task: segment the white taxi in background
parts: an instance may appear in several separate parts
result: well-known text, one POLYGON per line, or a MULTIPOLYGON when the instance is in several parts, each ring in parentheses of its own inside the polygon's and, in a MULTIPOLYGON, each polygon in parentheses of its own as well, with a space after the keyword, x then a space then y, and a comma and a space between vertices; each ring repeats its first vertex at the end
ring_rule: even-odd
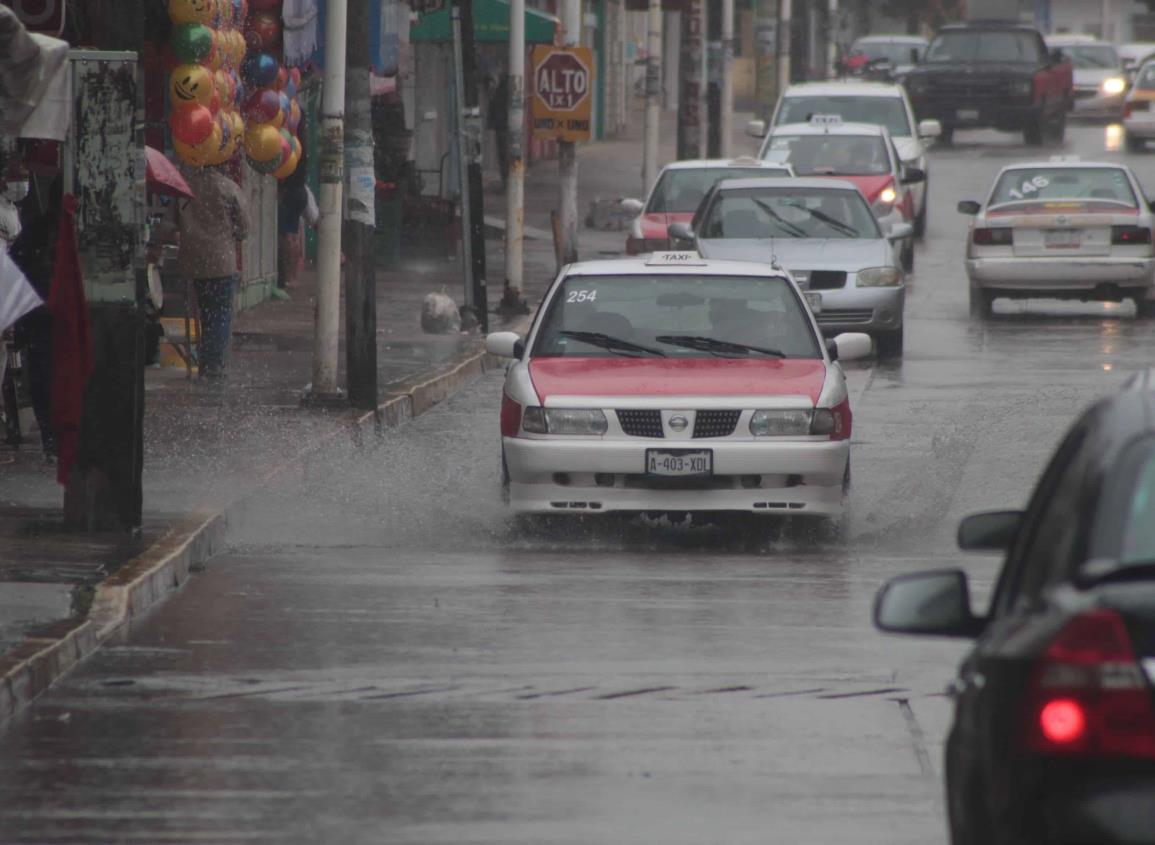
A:
POLYGON ((545 297, 526 339, 505 331, 489 335, 486 348, 493 354, 516 359, 507 374, 500 413, 503 479, 511 509, 521 513, 603 514, 617 511, 654 512, 740 511, 754 514, 833 517, 841 513, 849 472, 852 414, 843 371, 837 361, 868 355, 871 340, 864 334, 845 334, 824 341, 803 294, 787 272, 763 263, 704 260, 694 253, 656 253, 650 257, 580 263, 564 268, 545 297))
POLYGON ((1140 317, 1155 317, 1155 247, 1152 235, 1155 218, 1133 172, 1123 164, 1082 162, 1074 158, 1057 157, 1047 162, 1025 162, 1005 167, 996 178, 986 202, 960 201, 959 212, 976 217, 969 232, 966 262, 972 314, 989 316, 995 297, 1050 298, 1115 301, 1128 296, 1134 300, 1140 317))

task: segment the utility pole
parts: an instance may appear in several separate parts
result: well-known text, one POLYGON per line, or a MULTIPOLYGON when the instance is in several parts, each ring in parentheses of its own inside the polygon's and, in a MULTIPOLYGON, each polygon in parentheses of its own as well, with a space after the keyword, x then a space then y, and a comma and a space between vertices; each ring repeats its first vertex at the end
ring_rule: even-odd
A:
POLYGON ((481 128, 473 13, 473 0, 457 0, 454 7, 455 47, 458 63, 458 95, 461 106, 458 123, 462 144, 461 159, 466 171, 462 180, 462 201, 463 241, 469 239, 469 245, 466 249, 467 271, 471 296, 467 294, 467 304, 483 333, 488 331, 488 304, 484 231, 484 205, 481 158, 481 128))
POLYGON ((779 0, 755 0, 755 23, 756 89, 758 105, 758 117, 768 118, 777 96, 777 84, 776 61, 779 46, 778 27, 779 0))
POLYGON ((722 38, 721 31, 722 9, 722 0, 707 0, 706 55, 707 62, 705 108, 706 139, 704 146, 708 158, 722 158, 721 118, 722 84, 722 38))
MULTIPOLYGON (((561 234, 561 255, 563 264, 576 262, 578 258, 577 220, 578 216, 578 165, 575 141, 558 141, 560 183, 559 188, 559 215, 561 234)), ((580 41, 580 0, 563 0, 561 8, 562 42, 565 47, 578 46, 580 41)))
POLYGON ((732 154, 734 91, 733 57, 734 47, 734 19, 735 13, 734 0, 722 0, 721 19, 721 105, 719 124, 719 131, 721 143, 720 154, 722 158, 730 158, 732 154))
POLYGON ((349 401, 355 407, 376 411, 378 403, 376 330, 377 326, 375 265, 372 246, 375 227, 375 183, 374 150, 370 93, 369 0, 352 0, 348 13, 346 46, 348 73, 345 108, 346 168, 349 178, 347 214, 343 229, 347 262, 345 308, 346 336, 346 377, 349 401))
POLYGON ((791 82, 792 32, 792 17, 793 0, 780 0, 779 46, 778 63, 777 94, 784 92, 791 82))
POLYGON ((347 0, 329 0, 326 11, 325 52, 326 65, 323 82, 320 144, 320 209, 318 257, 318 280, 314 344, 312 394, 313 399, 336 398, 339 394, 337 382, 338 340, 341 288, 341 243, 344 160, 344 123, 347 11, 347 0))
POLYGON ((839 9, 839 0, 829 0, 828 5, 827 59, 827 75, 830 80, 837 77, 838 43, 838 38, 841 28, 838 23, 839 9))
POLYGON ((643 196, 648 195, 656 180, 658 171, 658 144, 660 115, 662 41, 662 13, 661 0, 649 0, 648 7, 647 46, 647 55, 645 79, 645 95, 646 99, 643 156, 643 196))
POLYGON ((525 74, 525 0, 510 0, 509 56, 507 128, 508 150, 498 150, 499 155, 507 156, 505 259, 505 287, 501 304, 504 311, 511 313, 529 313, 523 294, 524 180, 523 146, 525 134, 524 86, 525 74))
POLYGON ((678 105, 677 150, 677 159, 696 159, 706 157, 704 117, 706 14, 705 0, 685 0, 682 13, 681 31, 680 90, 678 105))

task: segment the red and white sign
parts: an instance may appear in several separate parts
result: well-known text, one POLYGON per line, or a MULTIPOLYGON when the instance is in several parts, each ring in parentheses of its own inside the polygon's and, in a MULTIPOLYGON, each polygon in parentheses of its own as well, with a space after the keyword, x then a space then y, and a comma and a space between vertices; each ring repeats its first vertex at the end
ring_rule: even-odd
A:
POLYGON ((62 34, 64 28, 66 0, 0 0, 5 5, 12 9, 20 20, 29 31, 55 36, 62 34))
POLYGON ((585 141, 591 138, 592 92, 592 54, 589 48, 559 48, 548 46, 537 46, 533 51, 532 120, 533 135, 537 139, 552 139, 568 141, 585 141))

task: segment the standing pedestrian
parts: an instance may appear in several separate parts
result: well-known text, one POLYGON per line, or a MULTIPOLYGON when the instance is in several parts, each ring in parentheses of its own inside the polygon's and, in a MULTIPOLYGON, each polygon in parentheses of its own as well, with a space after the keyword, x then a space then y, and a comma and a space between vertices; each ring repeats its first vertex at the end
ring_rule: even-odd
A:
POLYGON ((302 217, 309 226, 315 225, 318 217, 316 204, 306 183, 307 175, 305 153, 302 147, 302 154, 295 171, 280 183, 278 198, 279 245, 278 254, 278 288, 282 290, 296 285, 304 259, 303 240, 301 232, 302 217))
POLYGON ((237 249, 248 233, 247 204, 239 186, 218 167, 190 168, 186 178, 194 196, 180 211, 181 240, 178 261, 181 276, 192 281, 196 293, 199 315, 198 363, 201 378, 220 379, 225 373, 231 334, 234 300, 238 279, 237 249))

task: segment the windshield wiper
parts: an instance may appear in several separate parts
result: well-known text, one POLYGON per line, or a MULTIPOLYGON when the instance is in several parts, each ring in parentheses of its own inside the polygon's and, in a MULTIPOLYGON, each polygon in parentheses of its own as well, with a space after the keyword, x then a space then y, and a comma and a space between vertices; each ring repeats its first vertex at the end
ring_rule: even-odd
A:
POLYGON ((807 212, 811 217, 852 238, 857 238, 859 235, 856 229, 824 213, 808 207, 802 204, 793 202, 789 202, 785 205, 807 212))
POLYGON ((626 353, 638 352, 665 358, 667 354, 662 350, 634 343, 630 341, 614 337, 598 332, 570 330, 562 330, 559 334, 585 343, 603 348, 610 351, 626 353))
POLYGON ((786 354, 780 350, 749 345, 703 336, 677 335, 662 335, 654 338, 659 342, 674 346, 698 350, 720 355, 727 353, 747 355, 751 353, 756 353, 777 358, 787 358, 786 354))
POLYGON ((753 202, 773 219, 777 222, 787 231, 792 233, 795 238, 809 238, 808 234, 802 229, 787 221, 783 218, 766 203, 764 201, 754 198, 753 202))
POLYGON ((1145 561, 1126 563, 1108 559, 1092 559, 1081 566, 1077 571, 1075 580, 1081 587, 1091 587, 1107 583, 1116 583, 1130 581, 1155 580, 1155 561, 1145 561))

